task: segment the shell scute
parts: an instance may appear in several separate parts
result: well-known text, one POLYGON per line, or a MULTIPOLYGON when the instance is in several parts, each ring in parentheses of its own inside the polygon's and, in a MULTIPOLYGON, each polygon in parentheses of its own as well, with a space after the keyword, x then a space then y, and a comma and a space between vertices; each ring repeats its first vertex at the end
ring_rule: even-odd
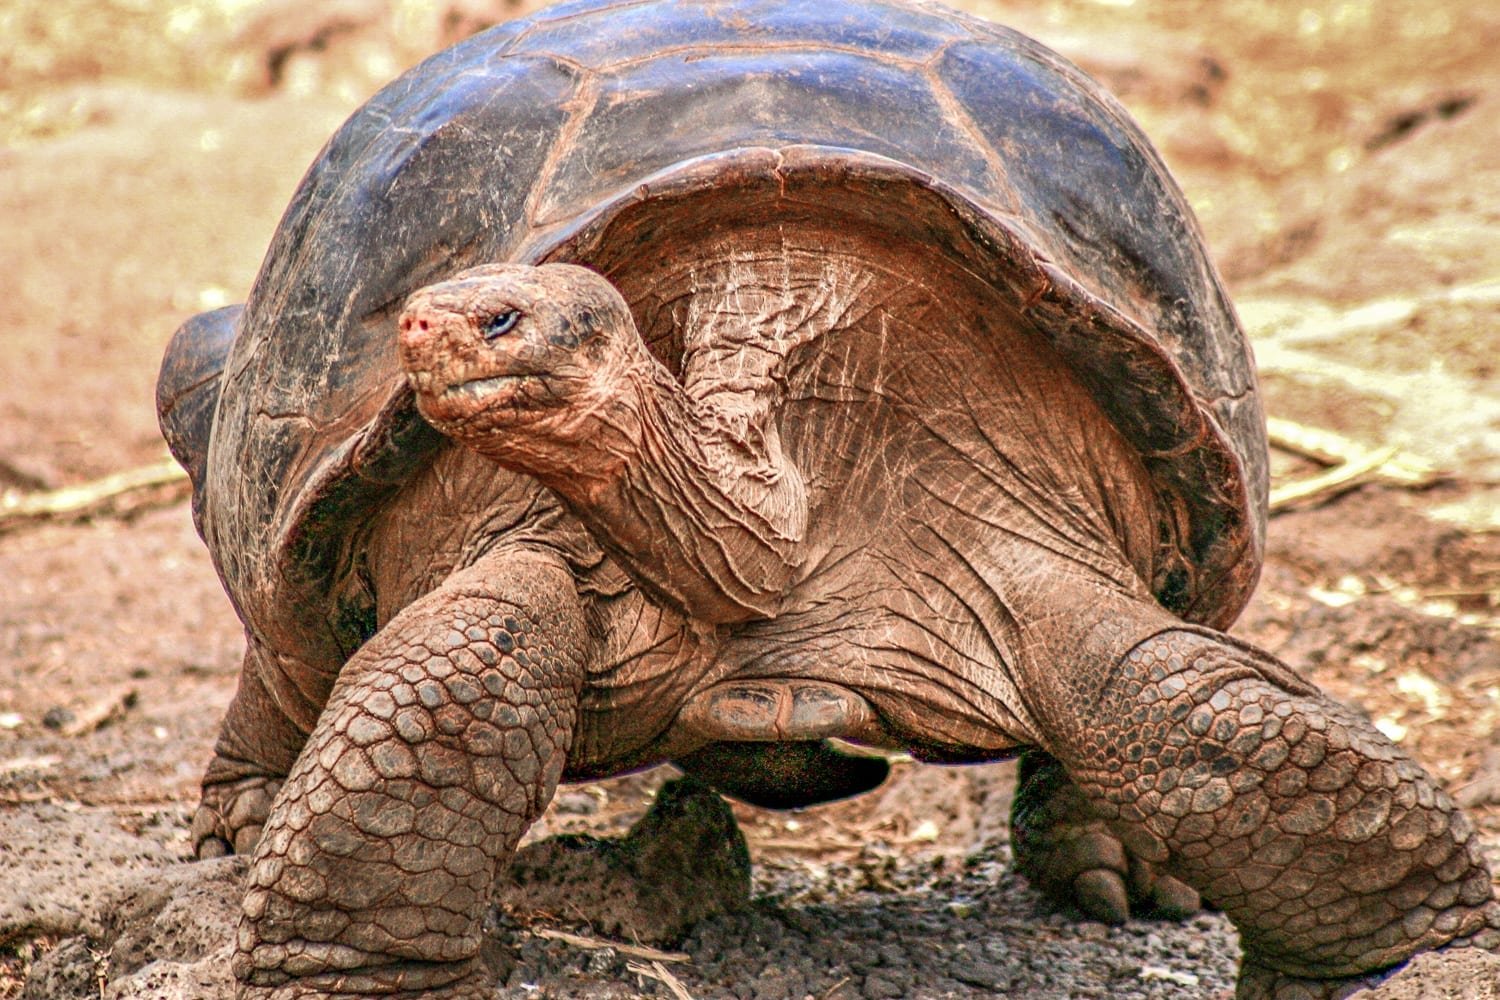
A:
POLYGON ((924 62, 953 41, 971 36, 961 17, 940 8, 890 5, 842 6, 832 18, 823 4, 763 0, 736 4, 652 3, 621 5, 591 1, 548 9, 523 39, 527 48, 564 54, 584 64, 607 70, 638 60, 660 58, 664 55, 759 50, 766 53, 787 48, 830 49, 843 47, 893 61, 924 62))
POLYGON ((984 156, 960 127, 948 118, 922 75, 861 56, 837 51, 792 50, 777 52, 772 62, 759 53, 736 53, 687 62, 675 57, 636 64, 602 76, 598 104, 581 126, 571 151, 552 179, 536 217, 542 226, 577 214, 579 204, 602 197, 635 179, 697 156, 740 147, 812 144, 857 149, 908 162, 920 156, 922 167, 934 171, 945 167, 990 188, 998 183, 984 156), (690 92, 691 100, 661 98, 690 92), (641 144, 640 135, 654 135, 654 142, 641 144))
POLYGON ((1049 65, 972 42, 948 48, 934 68, 975 121, 983 137, 1005 159, 1008 179, 1032 214, 1048 224, 1037 233, 1076 278, 1145 325, 1155 326, 1161 301, 1193 297, 1202 290, 1186 286, 1197 276, 1196 242, 1176 192, 1165 187, 1161 168, 1137 133, 1099 114, 1097 106, 1086 106, 1071 83, 1049 65))
POLYGON ((335 136, 305 180, 283 221, 249 301, 250 318, 231 356, 212 450, 224 456, 209 463, 226 471, 212 487, 227 508, 261 512, 281 510, 287 527, 290 512, 277 493, 289 481, 294 491, 306 488, 312 470, 372 420, 402 381, 390 331, 394 312, 409 291, 447 275, 458 259, 504 259, 525 234, 524 205, 551 149, 537 137, 558 133, 569 115, 565 107, 577 88, 577 73, 546 59, 507 60, 482 76, 456 71, 443 75, 428 102, 401 92, 378 102, 382 115, 358 115, 335 136), (290 417, 304 418, 313 429, 279 430, 271 426, 290 417), (254 478, 234 474, 242 462, 258 469, 254 478))

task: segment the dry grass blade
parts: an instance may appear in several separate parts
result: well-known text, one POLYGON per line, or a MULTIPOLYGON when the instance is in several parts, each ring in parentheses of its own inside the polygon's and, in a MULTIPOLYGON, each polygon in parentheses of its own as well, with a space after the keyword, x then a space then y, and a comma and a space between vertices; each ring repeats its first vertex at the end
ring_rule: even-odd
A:
POLYGON ((1275 512, 1295 505, 1328 499, 1357 485, 1375 475, 1377 469, 1397 452, 1393 447, 1365 454, 1362 458, 1345 463, 1318 474, 1273 488, 1270 493, 1270 510, 1275 512))
POLYGON ((530 928, 530 933, 543 938, 561 941, 576 947, 592 950, 610 948, 621 954, 647 961, 660 962, 688 962, 690 957, 686 953, 661 951, 653 948, 616 941, 594 938, 545 927, 530 928))
MULTIPOLYGON (((1323 428, 1313 427, 1282 418, 1267 417, 1268 440, 1274 446, 1325 465, 1340 466, 1365 462, 1376 452, 1344 436, 1323 428)), ((1378 451, 1385 456, 1373 468, 1380 479, 1411 486, 1429 485, 1441 477, 1441 471, 1435 464, 1423 457, 1391 447, 1378 451)))
POLYGON ((1332 467, 1323 472, 1278 486, 1270 491, 1270 509, 1274 512, 1296 505, 1315 503, 1332 497, 1370 479, 1377 479, 1403 486, 1427 486, 1437 481, 1443 473, 1434 463, 1393 446, 1371 449, 1325 428, 1312 427, 1281 418, 1269 417, 1266 422, 1270 445, 1332 467))
POLYGON ((845 976, 838 981, 823 994, 821 1000, 830 1000, 835 992, 839 990, 850 982, 850 976, 845 976))
MULTIPOLYGON (((27 493, 8 492, 0 497, 0 530, 28 520, 64 516, 86 516, 99 512, 120 497, 154 488, 187 483, 186 474, 175 461, 168 459, 154 464, 114 473, 88 483, 52 490, 27 493)), ((174 493, 170 499, 175 500, 179 494, 174 493)))
POLYGON ((627 963, 628 971, 644 977, 656 980, 666 985, 677 1000, 693 1000, 692 996, 678 979, 658 961, 652 961, 649 966, 633 962, 627 963))

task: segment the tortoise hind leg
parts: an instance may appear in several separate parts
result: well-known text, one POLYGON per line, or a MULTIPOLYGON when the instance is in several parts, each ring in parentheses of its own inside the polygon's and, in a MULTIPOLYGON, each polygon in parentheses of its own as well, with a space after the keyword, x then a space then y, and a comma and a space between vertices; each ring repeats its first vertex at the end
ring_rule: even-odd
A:
POLYGON ((1059 905, 1074 905, 1093 918, 1110 925, 1121 924, 1133 914, 1181 920, 1201 908, 1199 893, 1128 849, 1080 789, 1068 777, 1061 763, 1041 750, 1032 749, 1022 753, 1011 816, 1012 844, 1018 869, 1036 888, 1059 905))
POLYGON ((214 753, 203 777, 200 801, 192 821, 192 837, 195 855, 201 859, 232 853, 250 854, 257 844, 273 800, 301 750, 333 683, 333 674, 323 675, 300 663, 281 670, 276 654, 247 634, 246 652, 237 690, 221 726, 214 753), (266 679, 279 676, 283 681, 279 697, 266 688, 266 679), (301 678, 319 688, 307 691, 293 685, 289 678, 301 678))
POLYGON ((493 552, 400 612, 346 663, 319 721, 272 807, 248 881, 233 966, 240 983, 287 997, 480 997, 493 991, 479 962, 481 921, 498 866, 509 860, 521 835, 547 804, 562 773, 576 718, 586 644, 582 610, 570 574, 557 555, 521 547, 493 552))

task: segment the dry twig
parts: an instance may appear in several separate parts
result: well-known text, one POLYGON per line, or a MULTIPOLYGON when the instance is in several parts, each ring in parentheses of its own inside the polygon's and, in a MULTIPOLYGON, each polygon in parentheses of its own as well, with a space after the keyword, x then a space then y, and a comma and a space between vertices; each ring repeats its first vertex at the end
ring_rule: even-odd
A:
POLYGON ((1395 453, 1394 447, 1368 454, 1360 459, 1346 462, 1320 473, 1273 488, 1270 492, 1270 511, 1278 511, 1299 503, 1330 498, 1374 477, 1379 466, 1395 453))
MULTIPOLYGON (((1268 437, 1272 445, 1326 465, 1334 466, 1367 460, 1371 453, 1370 449, 1344 436, 1323 428, 1312 427, 1282 418, 1267 417, 1268 437)), ((1391 447, 1387 457, 1375 467, 1378 477, 1393 483, 1425 487, 1436 481, 1442 474, 1436 464, 1421 456, 1391 447)))
MULTIPOLYGON (((0 499, 0 529, 29 520, 63 516, 83 517, 100 512, 118 498, 145 490, 187 482, 186 474, 175 461, 168 459, 154 464, 114 473, 88 483, 52 490, 26 493, 6 492, 0 499)), ((174 492, 170 499, 176 500, 181 493, 174 492)))
POLYGON ((79 710, 73 717, 59 728, 61 735, 72 738, 88 734, 121 716, 136 703, 138 696, 137 691, 131 687, 115 692, 105 698, 92 703, 79 710))
POLYGON ((837 982, 823 994, 822 1000, 830 1000, 834 993, 850 982, 850 977, 846 975, 837 982))
POLYGON ((542 927, 530 928, 531 933, 539 937, 560 941, 581 948, 595 950, 609 948, 628 956, 654 962, 688 962, 689 957, 686 953, 662 951, 648 947, 589 937, 555 929, 542 927))
POLYGON ((678 979, 658 961, 652 961, 650 966, 633 962, 627 962, 627 969, 632 973, 661 982, 667 986, 677 1000, 693 1000, 692 996, 678 979))
POLYGON ((1334 432, 1275 417, 1266 420, 1271 445, 1331 467, 1320 473, 1272 488, 1269 509, 1276 511, 1297 504, 1327 499, 1371 479, 1378 479, 1394 484, 1412 487, 1431 486, 1442 474, 1433 462, 1391 446, 1373 450, 1334 432))

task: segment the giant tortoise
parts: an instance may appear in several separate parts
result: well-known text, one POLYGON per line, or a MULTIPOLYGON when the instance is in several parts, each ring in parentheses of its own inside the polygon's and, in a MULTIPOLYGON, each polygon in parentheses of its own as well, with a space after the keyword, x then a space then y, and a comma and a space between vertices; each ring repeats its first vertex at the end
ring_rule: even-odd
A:
POLYGON ((955 763, 1025 754, 1014 819, 1019 864, 1046 892, 1118 921, 1135 905, 1222 907, 1243 935, 1242 997, 1332 996, 1426 948, 1500 943, 1500 908, 1471 826, 1429 775, 1370 725, 1267 654, 1225 635, 1258 578, 1266 525, 1267 447, 1250 352, 1185 200, 1135 124, 1081 71, 1019 34, 927 3, 582 0, 492 29, 431 58, 382 90, 335 134, 294 195, 245 304, 189 320, 169 346, 157 392, 163 432, 193 480, 195 519, 248 636, 245 661, 193 822, 198 854, 255 851, 234 961, 241 982, 279 996, 484 996, 480 925, 493 879, 558 785, 674 761, 723 792, 772 807, 820 802, 878 785, 885 765, 829 739, 955 763))

